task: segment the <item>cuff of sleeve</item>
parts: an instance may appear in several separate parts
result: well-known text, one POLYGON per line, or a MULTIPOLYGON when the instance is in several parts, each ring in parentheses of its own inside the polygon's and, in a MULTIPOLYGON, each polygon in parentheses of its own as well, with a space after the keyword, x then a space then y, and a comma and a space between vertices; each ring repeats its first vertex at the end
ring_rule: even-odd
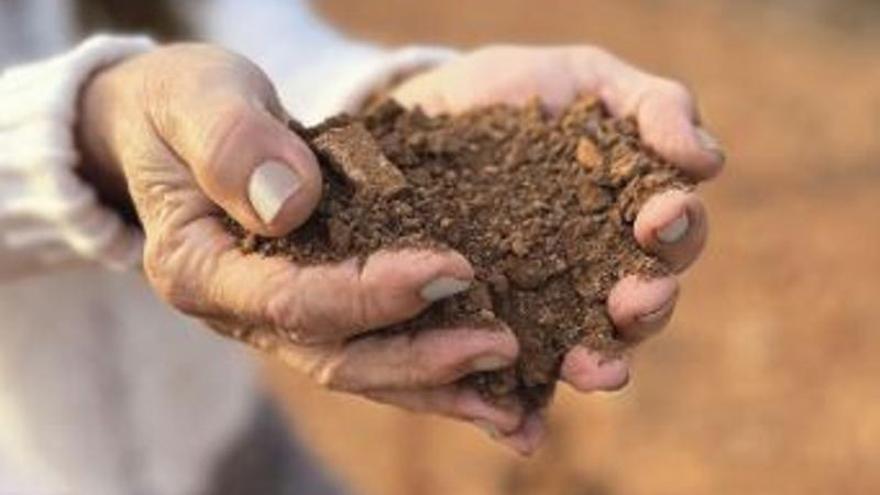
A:
POLYGON ((95 36, 66 53, 47 60, 9 69, 0 76, 0 164, 0 244, 5 256, 39 268, 91 259, 116 270, 136 266, 140 261, 143 243, 140 231, 127 225, 111 210, 101 205, 94 190, 76 175, 75 170, 80 158, 75 146, 74 128, 76 124, 78 100, 81 87, 96 70, 152 48, 155 44, 146 37, 95 36))
POLYGON ((307 78, 300 75, 282 83, 279 89, 283 103, 304 125, 314 125, 335 114, 345 112, 356 112, 375 90, 384 87, 400 76, 426 69, 454 58, 458 53, 454 50, 439 47, 417 46, 388 51, 373 46, 355 45, 342 48, 329 49, 318 58, 322 61, 307 71, 307 78))

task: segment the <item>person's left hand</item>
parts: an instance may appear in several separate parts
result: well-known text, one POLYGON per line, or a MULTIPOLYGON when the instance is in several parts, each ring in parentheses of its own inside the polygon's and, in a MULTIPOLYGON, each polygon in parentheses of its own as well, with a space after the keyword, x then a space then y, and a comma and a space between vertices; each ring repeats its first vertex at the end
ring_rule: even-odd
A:
MULTIPOLYGON (((437 68, 412 77, 393 90, 390 96, 406 106, 420 106, 429 114, 458 112, 493 103, 525 104, 532 97, 539 96, 550 111, 559 111, 583 93, 599 96, 614 115, 636 117, 644 142, 700 182, 715 177, 722 169, 724 156, 717 142, 700 125, 693 96, 681 83, 642 72, 601 49, 585 46, 543 48, 499 46, 483 48, 437 68)), ((640 211, 634 226, 635 238, 644 249, 661 257, 679 274, 700 255, 707 236, 707 221, 704 207, 693 192, 669 191, 651 198, 640 211)), ((632 276, 623 279, 612 289, 608 303, 608 311, 621 336, 628 340, 639 341, 661 329, 670 319, 678 294, 678 283, 674 276, 645 281, 632 276)), ((628 382, 628 363, 623 359, 608 361, 584 347, 577 347, 566 355, 561 369, 562 379, 577 390, 584 392, 617 390, 628 382)), ((529 452, 537 448, 543 433, 541 414, 537 413, 504 440, 517 446, 517 450, 529 452)))

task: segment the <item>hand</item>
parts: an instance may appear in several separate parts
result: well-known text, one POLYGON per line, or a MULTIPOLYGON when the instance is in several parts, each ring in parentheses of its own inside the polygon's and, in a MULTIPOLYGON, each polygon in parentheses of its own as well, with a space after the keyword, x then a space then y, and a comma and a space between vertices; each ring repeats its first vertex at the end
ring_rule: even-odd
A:
POLYGON ((180 45, 163 48, 99 72, 84 91, 79 136, 85 156, 85 174, 103 187, 106 196, 132 202, 147 235, 143 266, 150 284, 162 298, 183 312, 201 319, 220 332, 275 354, 328 387, 404 407, 489 424, 505 433, 520 425, 522 413, 515 405, 504 407, 487 404, 473 391, 457 387, 459 378, 474 371, 504 368, 517 359, 517 342, 510 332, 472 329, 439 329, 411 335, 384 336, 368 334, 369 330, 412 318, 433 301, 464 290, 473 276, 472 266, 458 253, 427 251, 379 252, 369 257, 361 268, 354 260, 332 265, 300 267, 284 259, 242 254, 218 218, 225 211, 250 230, 269 236, 284 235, 305 221, 320 198, 322 179, 316 160, 306 145, 285 127, 286 116, 267 77, 248 61, 219 49, 198 45, 180 45))
MULTIPOLYGON (((460 112, 474 107, 495 103, 523 104, 538 95, 551 111, 559 111, 583 93, 597 94, 613 114, 637 118, 643 139, 658 152, 698 180, 710 179, 720 172, 725 159, 717 143, 700 125, 693 98, 682 84, 642 72, 598 48, 588 46, 539 48, 499 46, 484 48, 435 69, 413 77, 395 89, 391 96, 406 106, 420 105, 427 113, 460 112)), ((700 254, 707 236, 707 221, 704 207, 694 193, 668 191, 651 198, 640 211, 634 226, 635 236, 641 247, 665 259, 677 274, 685 270, 700 254)), ((621 280, 610 292, 607 310, 623 338, 639 341, 659 331, 670 319, 679 291, 676 277, 642 280, 633 276, 621 280)), ((561 371, 563 380, 579 391, 617 390, 628 382, 628 364, 623 360, 604 362, 600 356, 584 347, 577 347, 565 357, 561 371)), ((530 418, 508 440, 528 452, 538 444, 543 430, 539 416, 530 418)))

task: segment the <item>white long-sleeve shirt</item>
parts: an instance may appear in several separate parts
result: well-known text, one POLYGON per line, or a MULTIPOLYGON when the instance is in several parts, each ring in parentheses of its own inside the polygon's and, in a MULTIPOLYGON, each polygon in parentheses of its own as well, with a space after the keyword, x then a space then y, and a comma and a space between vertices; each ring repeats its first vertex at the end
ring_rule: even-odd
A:
MULTIPOLYGON (((169 494, 199 493, 216 459, 251 422, 258 398, 254 369, 241 345, 222 340, 197 323, 172 312, 155 297, 137 268, 141 246, 141 233, 123 224, 114 213, 99 204, 92 189, 73 175, 79 157, 72 138, 77 94, 88 75, 100 66, 150 48, 149 39, 96 37, 68 53, 73 39, 69 2, 61 0, 5 0, 0 5, 0 103, 0 493, 117 495, 130 493, 169 494)), ((299 0, 215 0, 190 3, 192 20, 203 37, 243 53, 267 70, 291 112, 307 124, 357 104, 371 89, 397 74, 447 58, 448 51, 415 47, 391 52, 351 43, 319 23, 299 0)))

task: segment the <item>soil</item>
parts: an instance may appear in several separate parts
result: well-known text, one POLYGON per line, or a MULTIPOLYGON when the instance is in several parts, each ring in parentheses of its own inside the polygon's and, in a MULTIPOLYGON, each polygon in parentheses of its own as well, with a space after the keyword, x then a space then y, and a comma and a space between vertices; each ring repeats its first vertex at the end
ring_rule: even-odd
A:
POLYGON ((523 107, 495 105, 456 115, 428 116, 418 109, 408 111, 389 100, 358 116, 337 116, 309 130, 293 122, 290 127, 308 141, 319 158, 325 178, 323 197, 314 215, 300 228, 284 238, 272 239, 249 233, 229 218, 227 223, 245 251, 290 258, 294 262, 308 264, 338 261, 354 257, 363 259, 376 250, 415 247, 456 249, 472 262, 477 280, 467 292, 436 303, 415 319, 380 331, 399 332, 460 325, 508 326, 518 337, 522 354, 513 369, 474 375, 466 379, 484 395, 497 398, 516 393, 530 408, 542 407, 552 394, 564 353, 579 343, 612 356, 625 350, 627 343, 619 338, 605 310, 610 287, 625 275, 657 276, 667 272, 662 262, 638 247, 631 228, 640 206, 652 195, 662 190, 692 188, 691 182, 641 142, 634 120, 614 118, 594 98, 581 98, 559 115, 548 115, 537 100, 523 107))

